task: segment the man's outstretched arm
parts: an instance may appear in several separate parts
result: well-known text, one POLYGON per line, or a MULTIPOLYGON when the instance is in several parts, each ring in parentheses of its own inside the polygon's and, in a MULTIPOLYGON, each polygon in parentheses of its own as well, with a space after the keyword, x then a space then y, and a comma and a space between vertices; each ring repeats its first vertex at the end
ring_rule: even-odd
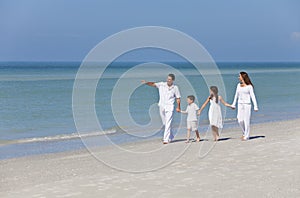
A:
POLYGON ((145 84, 149 86, 156 87, 155 82, 148 82, 144 80, 140 81, 143 83, 141 84, 145 84))

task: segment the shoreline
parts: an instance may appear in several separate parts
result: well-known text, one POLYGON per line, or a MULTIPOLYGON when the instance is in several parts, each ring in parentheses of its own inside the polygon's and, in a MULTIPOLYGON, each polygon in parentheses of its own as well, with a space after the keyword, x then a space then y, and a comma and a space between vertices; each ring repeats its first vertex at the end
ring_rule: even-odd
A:
MULTIPOLYGON (((0 155, 0 161, 3 160, 41 155, 54 154, 68 152, 74 152, 82 150, 86 150, 85 146, 81 138, 77 133, 72 133, 66 134, 52 136, 29 138, 13 140, 0 140, 0 154, 2 154, 2 158, 0 155), (6 152, 5 148, 1 151, 1 147, 8 147, 7 146, 12 148, 7 152, 18 152, 18 154, 5 157, 6 152), (38 151, 35 148, 35 147, 42 148, 42 147, 46 150, 38 151), (25 154, 17 151, 21 149, 25 154), (43 144, 47 144, 48 148, 43 146, 43 144), (33 139, 41 140, 43 141, 36 141, 33 139), (63 139, 59 139, 60 135, 63 139), (70 138, 66 138, 66 136, 70 136, 70 138)), ((155 141, 160 139, 160 136, 155 136, 150 139, 142 140, 126 140, 116 143, 122 145, 132 144, 136 144, 151 141, 155 141)), ((296 118, 292 119, 272 120, 261 122, 254 122, 251 124, 251 128, 254 126, 280 122, 284 122, 296 120, 300 119, 300 118, 296 118)), ((240 129, 237 123, 231 121, 231 123, 227 123, 222 131, 224 132, 232 130, 239 131, 240 129)), ((185 127, 181 127, 176 136, 175 139, 183 139, 186 131, 185 127)), ((200 131, 200 135, 206 133, 203 129, 207 129, 209 125, 202 122, 199 127, 200 131)), ((115 132, 106 132, 100 136, 108 135, 121 136, 123 133, 115 132)), ((110 145, 98 145, 96 146, 102 149, 110 145)), ((100 133, 94 132, 96 135, 100 133)), ((92 137, 95 135, 87 135, 92 137)), ((111 131, 110 129, 106 131, 111 131)))
MULTIPOLYGON (((230 131, 224 130, 221 135, 224 140, 216 143, 208 154, 200 159, 198 155, 202 145, 209 145, 213 142, 210 136, 204 138, 209 140, 198 143, 191 143, 183 154, 164 167, 150 171, 138 173, 132 173, 124 171, 119 171, 104 164, 93 156, 86 150, 81 150, 31 156, 2 160, 0 162, 0 173, 1 177, 0 196, 5 197, 92 197, 106 196, 117 197, 137 197, 141 196, 150 197, 170 197, 179 196, 198 197, 200 192, 201 196, 214 197, 296 197, 300 196, 300 172, 298 166, 300 162, 299 148, 300 134, 300 119, 252 125, 251 140, 244 142, 239 140, 241 133, 238 128, 230 131)), ((101 153, 104 160, 109 160, 112 164, 121 166, 125 168, 141 168, 137 165, 152 165, 169 156, 165 152, 159 152, 152 156, 151 160, 144 163, 138 158, 133 158, 129 155, 118 152, 109 146, 95 151, 101 153)), ((138 142, 121 145, 124 149, 141 152, 162 147, 160 140, 150 140, 152 141, 138 142)), ((176 153, 186 145, 178 136, 177 141, 162 148, 169 148, 176 153)))

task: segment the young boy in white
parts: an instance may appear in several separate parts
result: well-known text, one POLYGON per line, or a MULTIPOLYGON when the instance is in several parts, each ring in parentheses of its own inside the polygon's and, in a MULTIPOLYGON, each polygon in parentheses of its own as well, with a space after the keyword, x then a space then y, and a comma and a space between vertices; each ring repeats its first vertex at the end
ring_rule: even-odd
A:
POLYGON ((198 130, 198 126, 197 111, 199 111, 199 107, 194 103, 195 97, 192 95, 191 95, 187 97, 187 101, 188 105, 186 109, 186 111, 181 111, 181 113, 187 114, 187 138, 186 143, 189 143, 190 139, 190 134, 191 130, 194 131, 195 131, 197 137, 196 141, 199 142, 200 140, 200 136, 198 130))

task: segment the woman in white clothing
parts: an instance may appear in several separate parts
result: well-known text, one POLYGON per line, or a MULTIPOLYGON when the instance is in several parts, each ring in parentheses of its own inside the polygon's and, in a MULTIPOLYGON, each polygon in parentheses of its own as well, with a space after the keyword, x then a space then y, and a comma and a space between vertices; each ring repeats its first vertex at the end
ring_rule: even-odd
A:
POLYGON ((240 82, 237 86, 235 95, 234 100, 231 106, 234 110, 236 107, 236 103, 238 103, 238 111, 237 116, 238 122, 241 127, 243 132, 243 136, 240 138, 243 140, 248 140, 250 135, 250 127, 251 107, 251 100, 252 100, 254 107, 254 111, 258 111, 258 107, 256 99, 254 92, 254 87, 247 73, 245 72, 240 72, 239 78, 240 82))

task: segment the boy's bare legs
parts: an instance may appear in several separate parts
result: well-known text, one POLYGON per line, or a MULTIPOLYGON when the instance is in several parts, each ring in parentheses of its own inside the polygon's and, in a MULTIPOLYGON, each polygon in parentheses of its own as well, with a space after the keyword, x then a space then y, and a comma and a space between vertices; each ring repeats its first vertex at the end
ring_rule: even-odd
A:
POLYGON ((219 139, 218 127, 214 126, 212 126, 212 130, 214 138, 214 141, 218 141, 219 139))
POLYGON ((191 129, 187 129, 187 138, 186 143, 189 143, 190 137, 190 133, 191 129))
POLYGON ((196 136, 197 137, 196 141, 199 142, 200 142, 200 136, 198 130, 195 130, 196 136))

